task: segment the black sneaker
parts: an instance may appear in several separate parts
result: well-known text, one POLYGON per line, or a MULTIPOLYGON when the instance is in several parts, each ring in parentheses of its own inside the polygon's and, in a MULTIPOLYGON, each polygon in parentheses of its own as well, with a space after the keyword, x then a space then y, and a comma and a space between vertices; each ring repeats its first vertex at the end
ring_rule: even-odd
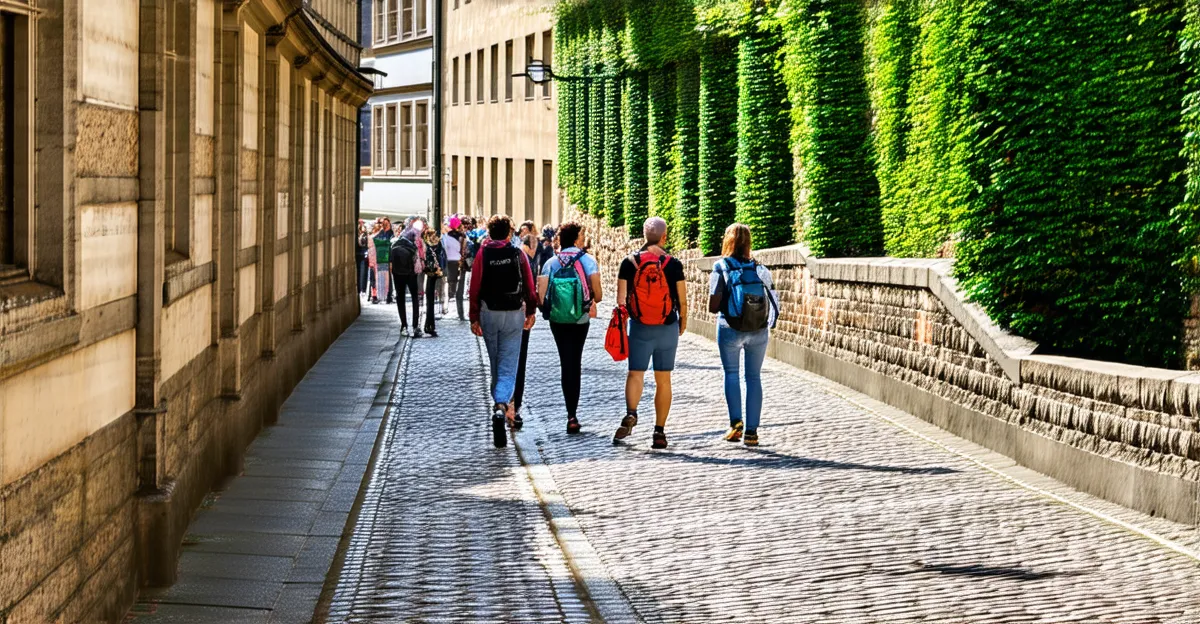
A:
POLYGON ((668 444, 665 432, 654 431, 653 435, 651 449, 667 449, 668 444))
POLYGON ((569 416, 567 423, 567 434, 577 434, 581 433, 581 425, 578 420, 576 416, 569 416))
POLYGON ((496 448, 504 448, 507 444, 507 434, 505 425, 506 421, 506 407, 499 405, 494 406, 491 422, 493 437, 493 443, 496 448))
POLYGON ((420 329, 415 329, 414 332, 413 337, 416 338, 420 338, 424 335, 420 329))
POLYGON ((433 338, 437 338, 438 334, 436 330, 431 328, 426 328, 425 330, 425 334, 430 337, 433 338))

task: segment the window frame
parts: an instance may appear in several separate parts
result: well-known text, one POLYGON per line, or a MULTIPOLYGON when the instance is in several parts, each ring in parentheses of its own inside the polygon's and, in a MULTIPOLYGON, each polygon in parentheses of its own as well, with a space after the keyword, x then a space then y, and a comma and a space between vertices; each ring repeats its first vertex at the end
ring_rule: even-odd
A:
POLYGON ((429 129, 429 112, 432 102, 428 99, 419 99, 414 102, 414 141, 416 156, 415 168, 417 173, 428 173, 430 169, 429 129))
POLYGON ((454 57, 452 60, 452 83, 451 87, 452 93, 451 102, 452 106, 456 106, 459 104, 460 74, 460 61, 459 57, 454 57))
POLYGON ((396 102, 384 104, 386 118, 385 125, 385 139, 384 143, 385 155, 385 169, 386 173, 393 175, 399 172, 397 154, 396 155, 397 119, 398 111, 396 102))
POLYGON ((35 138, 34 134, 36 118, 34 73, 35 35, 36 24, 33 18, 32 7, 26 12, 19 6, 5 6, 0 9, 0 15, 11 21, 11 93, 7 104, 11 105, 10 118, 1 121, 12 126, 4 129, 12 134, 4 139, 12 144, 4 148, 9 151, 9 162, 0 164, 9 168, 8 188, 3 190, 11 193, 11 231, 6 234, 6 243, 10 248, 5 255, 11 255, 11 262, 0 256, 0 282, 36 280, 38 272, 37 255, 60 252, 62 241, 57 245, 42 245, 45 249, 41 250, 34 244, 37 225, 35 220, 33 194, 34 184, 35 138))
POLYGON ((399 119, 398 128, 399 132, 398 143, 400 149, 399 170, 402 174, 415 174, 414 133, 414 123, 415 101, 405 101, 398 104, 399 119))
MULTIPOLYGON (((527 68, 534 58, 534 48, 536 45, 536 33, 525 36, 525 56, 526 60, 525 65, 527 68)), ((525 80, 525 100, 530 101, 536 99, 536 84, 531 80, 525 80)))
POLYGON ((485 73, 485 49, 481 48, 476 51, 476 63, 477 67, 476 84, 476 97, 477 104, 485 104, 485 82, 486 78, 485 73))
MULTIPOLYGON (((542 57, 544 62, 548 64, 552 64, 553 52, 553 29, 542 32, 542 57)), ((542 85, 542 99, 552 99, 552 80, 547 80, 542 85)))
POLYGON ((506 53, 505 70, 505 102, 513 102, 514 60, 514 40, 508 39, 505 45, 506 53))
POLYGON ((471 105, 473 99, 471 96, 472 75, 471 68, 473 54, 469 52, 463 55, 464 62, 463 81, 463 105, 471 105))

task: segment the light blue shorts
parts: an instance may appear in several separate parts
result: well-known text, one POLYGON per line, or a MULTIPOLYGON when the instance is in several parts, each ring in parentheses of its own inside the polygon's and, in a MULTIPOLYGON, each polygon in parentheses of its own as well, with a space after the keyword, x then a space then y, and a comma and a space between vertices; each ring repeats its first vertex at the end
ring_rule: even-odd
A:
POLYGON ((629 330, 629 371, 643 372, 648 370, 652 357, 654 370, 660 372, 669 372, 673 370, 679 341, 679 328, 678 321, 667 325, 645 325, 631 318, 629 330))

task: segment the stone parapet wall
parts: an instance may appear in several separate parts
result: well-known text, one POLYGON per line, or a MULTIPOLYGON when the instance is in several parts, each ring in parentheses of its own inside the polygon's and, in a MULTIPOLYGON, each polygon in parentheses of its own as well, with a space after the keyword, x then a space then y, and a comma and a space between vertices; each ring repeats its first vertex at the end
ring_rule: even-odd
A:
MULTIPOLYGON (((1197 497, 1200 492, 1200 374, 1036 354, 1037 344, 998 329, 977 306, 965 302, 945 260, 809 258, 803 248, 796 246, 757 252, 756 259, 771 268, 779 294, 780 316, 769 351, 772 356, 820 374, 900 408, 1082 490, 1139 510, 1190 524, 1198 524, 1197 497)), ((687 267, 691 331, 712 337, 715 333, 714 318, 706 311, 708 278, 714 260, 689 251, 678 254, 687 267)), ((606 288, 615 277, 615 263, 637 245, 623 230, 607 228, 593 217, 571 213, 589 227, 593 251, 605 269, 606 288)))

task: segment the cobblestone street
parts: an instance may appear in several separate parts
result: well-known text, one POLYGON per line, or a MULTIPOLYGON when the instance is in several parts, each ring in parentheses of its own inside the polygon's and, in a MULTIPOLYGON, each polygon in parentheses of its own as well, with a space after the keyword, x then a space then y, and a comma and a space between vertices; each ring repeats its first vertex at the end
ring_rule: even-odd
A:
POLYGON ((506 450, 491 448, 487 423, 486 368, 480 345, 464 324, 448 320, 439 327, 443 337, 408 342, 380 443, 330 603, 327 621, 573 622, 1200 622, 1200 568, 1196 531, 1116 507, 1014 466, 1012 462, 835 384, 768 359, 764 372, 766 396, 760 449, 728 444, 719 438, 727 424, 716 345, 690 334, 680 342, 668 451, 650 451, 652 390, 642 399, 642 421, 627 445, 613 447, 610 437, 623 411, 624 364, 615 364, 602 348, 605 323, 594 322, 585 357, 580 436, 566 436, 554 343, 541 319, 530 342, 525 429, 506 450))

